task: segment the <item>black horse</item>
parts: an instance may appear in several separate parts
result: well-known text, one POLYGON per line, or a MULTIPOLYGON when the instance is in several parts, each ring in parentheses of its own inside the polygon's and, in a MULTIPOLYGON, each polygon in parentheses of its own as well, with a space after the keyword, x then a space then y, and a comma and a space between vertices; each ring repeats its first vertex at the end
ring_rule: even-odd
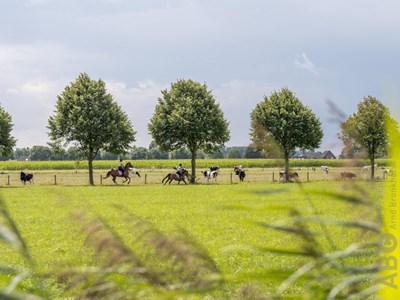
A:
POLYGON ((242 182, 243 182, 246 175, 244 170, 242 170, 241 166, 235 166, 234 169, 235 174, 239 176, 239 180, 242 182))

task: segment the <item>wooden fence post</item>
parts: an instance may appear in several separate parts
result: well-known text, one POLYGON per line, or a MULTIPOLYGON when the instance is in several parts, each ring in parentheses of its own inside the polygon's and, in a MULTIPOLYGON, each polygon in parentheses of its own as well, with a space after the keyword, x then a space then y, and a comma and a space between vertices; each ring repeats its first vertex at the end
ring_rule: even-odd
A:
POLYGON ((274 182, 275 181, 274 172, 272 174, 272 182, 274 182))
POLYGON ((233 180, 232 182, 232 178, 233 174, 231 172, 230 174, 230 182, 232 185, 233 180))
POLYGON ((56 186, 57 184, 57 179, 55 174, 54 176, 54 182, 56 186))
POLYGON ((307 181, 309 181, 309 172, 307 170, 307 181))
POLYGON ((7 179, 7 185, 10 185, 10 176, 8 174, 7 179))
POLYGON ((147 184, 147 173, 145 173, 145 184, 147 184))
POLYGON ((100 183, 102 186, 102 175, 100 175, 100 183))

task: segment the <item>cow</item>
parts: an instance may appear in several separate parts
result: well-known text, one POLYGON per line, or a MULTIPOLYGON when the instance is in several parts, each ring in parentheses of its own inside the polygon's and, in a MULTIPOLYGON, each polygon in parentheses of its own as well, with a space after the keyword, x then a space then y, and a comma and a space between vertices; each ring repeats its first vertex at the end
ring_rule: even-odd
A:
POLYGON ((342 172, 341 175, 341 179, 345 180, 345 179, 349 178, 350 179, 358 177, 356 175, 356 174, 348 172, 342 172))
POLYGON ((329 173, 329 169, 328 166, 321 166, 321 168, 327 175, 329 173))
MULTIPOLYGON (((363 166, 361 170, 361 172, 364 172, 372 170, 371 169, 371 165, 366 165, 368 166, 363 166)), ((376 164, 374 164, 374 168, 377 168, 378 165, 376 164)))
MULTIPOLYGON (((294 179, 299 177, 298 173, 296 172, 289 172, 289 179, 294 179)), ((284 181, 286 178, 286 172, 284 171, 280 171, 279 174, 279 180, 283 179, 284 181)))
POLYGON ((243 170, 241 165, 239 166, 235 166, 233 170, 235 173, 239 178, 240 182, 243 182, 246 175, 245 171, 243 170))
POLYGON ((218 175, 218 171, 214 170, 215 171, 204 171, 202 172, 204 176, 207 180, 208 182, 210 179, 214 179, 216 181, 218 175))
POLYGON ((219 169, 219 166, 212 166, 208 169, 210 169, 210 171, 219 171, 220 167, 219 169))
POLYGON ((21 183, 22 181, 25 185, 27 181, 31 183, 34 183, 33 178, 33 174, 29 173, 22 172, 20 173, 20 177, 21 183))

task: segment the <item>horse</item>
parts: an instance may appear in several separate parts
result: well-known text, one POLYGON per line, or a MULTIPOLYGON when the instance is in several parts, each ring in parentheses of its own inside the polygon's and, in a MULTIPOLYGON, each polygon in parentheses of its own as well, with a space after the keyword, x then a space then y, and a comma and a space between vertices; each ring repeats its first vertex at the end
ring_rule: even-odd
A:
POLYGON ((240 183, 241 182, 243 182, 246 175, 244 170, 242 170, 241 166, 235 166, 234 169, 235 174, 239 176, 240 183))
MULTIPOLYGON (((110 176, 112 176, 112 179, 115 184, 117 184, 116 180, 115 182, 116 177, 123 177, 126 179, 121 183, 125 183, 128 179, 128 185, 130 182, 129 171, 133 168, 132 164, 129 162, 125 165, 124 169, 124 173, 122 174, 119 170, 114 168, 109 171, 104 179, 106 179, 110 176)), ((141 176, 137 173, 139 177, 141 176)))
POLYGON ((188 177, 188 172, 186 169, 182 169, 182 174, 180 177, 178 174, 174 173, 170 173, 165 176, 162 181, 162 183, 164 183, 164 185, 168 182, 170 186, 170 184, 173 180, 177 180, 179 185, 182 180, 185 184, 187 184, 185 180, 185 176, 188 177), (163 182, 165 181, 165 183, 163 182))
POLYGON ((136 168, 130 167, 129 170, 132 175, 136 175, 140 178, 141 177, 140 174, 136 168))

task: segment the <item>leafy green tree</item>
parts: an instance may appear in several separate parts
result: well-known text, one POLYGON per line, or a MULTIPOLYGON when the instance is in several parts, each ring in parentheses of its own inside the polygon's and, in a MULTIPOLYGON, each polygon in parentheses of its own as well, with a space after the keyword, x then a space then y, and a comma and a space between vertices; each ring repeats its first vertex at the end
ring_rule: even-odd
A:
POLYGON ((353 159, 354 158, 364 158, 368 156, 366 152, 362 147, 356 140, 354 131, 355 127, 355 118, 350 116, 346 121, 340 123, 341 131, 338 136, 342 141, 344 146, 341 153, 341 157, 353 159))
POLYGON ((67 86, 58 98, 56 107, 55 114, 49 118, 48 124, 49 134, 53 147, 57 147, 61 144, 67 145, 72 143, 79 148, 83 156, 88 160, 89 170, 89 183, 93 186, 93 161, 100 150, 104 150, 115 154, 126 153, 130 147, 130 143, 135 141, 135 132, 127 115, 122 109, 113 99, 112 95, 107 92, 105 84, 102 80, 91 80, 87 74, 83 73, 78 76, 76 81, 67 86))
POLYGON ((14 153, 14 155, 15 159, 20 160, 24 160, 28 158, 29 158, 30 152, 30 148, 26 147, 24 148, 15 148, 14 153))
POLYGON ((242 156, 240 150, 238 147, 232 147, 228 150, 227 154, 227 158, 231 159, 235 159, 243 157, 242 156))
POLYGON ((138 146, 133 146, 130 152, 129 151, 129 156, 131 159, 140 160, 146 160, 147 158, 147 152, 148 152, 147 148, 138 146))
POLYGON ((13 149, 13 148, 16 144, 16 139, 11 135, 12 127, 13 127, 11 115, 7 112, 4 110, 2 106, 0 106, 0 155, 3 156, 8 156, 12 155, 13 149))
POLYGON ((192 175, 191 182, 194 182, 196 175, 196 154, 198 150, 202 150, 206 153, 214 152, 224 146, 224 143, 229 140, 228 122, 224 119, 224 115, 214 97, 205 84, 201 84, 191 80, 179 80, 171 85, 171 90, 162 90, 162 97, 158 99, 158 103, 150 122, 148 128, 156 144, 164 151, 171 151, 184 148, 190 152, 191 156, 191 171, 192 175))
MULTIPOLYGON (((375 165, 375 158, 386 154, 387 152, 389 138, 387 130, 388 126, 392 125, 396 128, 398 127, 397 123, 390 115, 389 109, 376 98, 368 95, 363 101, 359 103, 357 112, 350 116, 346 121, 341 123, 341 132, 338 137, 345 143, 350 140, 351 140, 365 150, 370 160, 371 166, 375 165)), ((375 176, 374 167, 372 167, 371 170, 371 180, 374 180, 375 176)))
POLYGON ((261 152, 264 157, 269 158, 282 158, 283 156, 281 148, 277 143, 274 138, 271 132, 268 131, 258 120, 256 116, 256 112, 254 110, 251 114, 251 121, 250 134, 252 145, 256 150, 261 152))
POLYGON ((315 115, 308 107, 303 105, 301 101, 287 88, 283 88, 281 91, 272 93, 270 97, 265 96, 263 101, 256 105, 255 109, 251 113, 252 117, 272 135, 275 141, 281 148, 284 155, 285 162, 286 180, 289 181, 289 156, 291 152, 297 148, 312 150, 319 147, 323 136, 320 120, 315 115))
MULTIPOLYGON (((179 149, 177 149, 173 151, 171 151, 169 155, 170 159, 187 159, 191 158, 191 153, 187 150, 183 148, 179 149)), ((197 152, 196 154, 196 159, 197 157, 197 152)))
POLYGON ((29 157, 31 161, 42 161, 51 160, 53 153, 50 147, 46 146, 42 146, 36 145, 31 148, 29 157))
POLYGON ((151 159, 169 159, 169 153, 166 151, 161 151, 158 145, 155 144, 154 141, 152 141, 149 146, 148 153, 148 158, 151 159))
POLYGON ((251 158, 249 159, 256 158, 261 158, 263 157, 262 153, 258 151, 251 145, 247 146, 249 147, 246 147, 244 155, 244 158, 251 158))

